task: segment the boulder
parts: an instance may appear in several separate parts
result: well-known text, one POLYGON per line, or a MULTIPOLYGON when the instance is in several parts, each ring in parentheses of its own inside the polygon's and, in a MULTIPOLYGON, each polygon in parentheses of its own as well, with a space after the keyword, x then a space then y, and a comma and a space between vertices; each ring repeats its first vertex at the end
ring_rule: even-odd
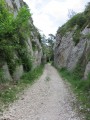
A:
POLYGON ((15 81, 20 79, 24 72, 23 67, 22 65, 18 65, 17 67, 16 65, 16 68, 13 74, 13 80, 15 80, 15 81))
POLYGON ((2 67, 3 76, 2 77, 6 80, 12 80, 12 78, 10 74, 9 69, 7 63, 8 62, 4 62, 3 66, 2 67))

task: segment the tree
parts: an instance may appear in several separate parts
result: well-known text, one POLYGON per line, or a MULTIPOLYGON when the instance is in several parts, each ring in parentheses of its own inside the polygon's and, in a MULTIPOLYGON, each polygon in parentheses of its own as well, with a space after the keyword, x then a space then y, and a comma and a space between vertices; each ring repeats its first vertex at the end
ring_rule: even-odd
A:
POLYGON ((53 34, 49 34, 48 40, 48 44, 53 48, 55 41, 55 36, 53 34))
POLYGON ((86 4, 85 13, 86 13, 90 11, 90 2, 88 2, 87 6, 86 4))
POLYGON ((86 6, 84 13, 88 21, 89 24, 90 20, 90 2, 88 2, 88 4, 86 6))
POLYGON ((54 55, 53 52, 54 54, 53 50, 55 41, 55 36, 53 34, 49 34, 49 36, 47 40, 48 42, 48 61, 50 61, 54 59, 54 55))
POLYGON ((76 16, 76 12, 74 10, 70 9, 68 11, 68 17, 71 19, 75 14, 76 16))

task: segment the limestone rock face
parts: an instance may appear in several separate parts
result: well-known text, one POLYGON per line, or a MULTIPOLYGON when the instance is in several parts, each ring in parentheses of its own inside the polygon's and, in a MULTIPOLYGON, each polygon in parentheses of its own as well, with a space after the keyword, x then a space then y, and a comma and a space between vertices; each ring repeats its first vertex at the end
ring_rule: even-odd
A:
POLYGON ((55 50, 54 55, 55 55, 54 60, 56 66, 62 68, 63 67, 67 67, 68 61, 68 59, 73 48, 74 44, 73 40, 72 39, 72 33, 68 32, 66 35, 61 38, 57 33, 56 38, 57 42, 55 46, 55 50))
POLYGON ((89 72, 90 74, 90 62, 88 62, 88 65, 87 63, 86 68, 84 74, 84 79, 87 79, 88 77, 89 72))
POLYGON ((83 35, 86 35, 90 33, 90 27, 89 29, 87 25, 84 30, 82 32, 83 35))
POLYGON ((42 54, 42 48, 40 43, 38 39, 37 38, 35 39, 34 40, 36 44, 37 48, 33 53, 34 57, 34 63, 33 61, 34 67, 35 67, 41 64, 41 60, 43 55, 42 54))
POLYGON ((13 80, 15 80, 15 81, 20 79, 20 78, 23 74, 24 72, 23 67, 24 66, 21 65, 17 66, 13 74, 13 80))
POLYGON ((88 38, 87 37, 87 36, 90 32, 90 28, 86 27, 81 31, 81 36, 79 41, 78 44, 75 45, 74 41, 73 40, 73 31, 67 32, 62 38, 60 34, 61 33, 57 33, 56 37, 56 41, 54 53, 54 61, 55 65, 59 68, 64 68, 64 67, 68 69, 70 71, 72 71, 77 67, 78 63, 81 68, 82 66, 82 73, 84 78, 86 79, 88 75, 88 74, 90 71, 90 39, 88 38))
POLYGON ((68 59, 67 68, 69 70, 73 70, 76 66, 79 60, 82 56, 84 52, 86 43, 86 40, 85 39, 81 39, 79 43, 75 46, 73 48, 68 59))

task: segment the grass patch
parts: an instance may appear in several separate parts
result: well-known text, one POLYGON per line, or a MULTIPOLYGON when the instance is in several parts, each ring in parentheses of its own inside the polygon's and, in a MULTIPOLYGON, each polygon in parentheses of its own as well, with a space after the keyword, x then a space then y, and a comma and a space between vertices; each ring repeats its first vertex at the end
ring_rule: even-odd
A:
POLYGON ((24 74, 22 78, 22 83, 29 84, 27 83, 32 84, 33 84, 36 79, 38 79, 38 78, 43 72, 43 65, 39 67, 38 67, 35 69, 29 72, 24 74))
POLYGON ((19 81, 15 84, 8 82, 4 84, 0 84, 0 111, 1 111, 6 107, 10 104, 9 103, 13 102, 14 100, 18 99, 18 93, 25 89, 26 86, 27 88, 27 85, 32 85, 35 81, 35 80, 39 78, 39 77, 43 72, 43 70, 44 66, 40 66, 35 69, 29 72, 24 74, 20 81, 19 81))
POLYGON ((88 76, 88 80, 83 80, 78 77, 80 76, 76 76, 76 75, 73 71, 73 73, 68 72, 67 70, 63 68, 63 69, 58 70, 60 74, 63 78, 69 82, 70 82, 70 83, 72 87, 74 92, 75 92, 77 99, 79 102, 78 103, 79 105, 78 106, 81 114, 84 114, 86 118, 86 120, 90 120, 90 75, 88 76))

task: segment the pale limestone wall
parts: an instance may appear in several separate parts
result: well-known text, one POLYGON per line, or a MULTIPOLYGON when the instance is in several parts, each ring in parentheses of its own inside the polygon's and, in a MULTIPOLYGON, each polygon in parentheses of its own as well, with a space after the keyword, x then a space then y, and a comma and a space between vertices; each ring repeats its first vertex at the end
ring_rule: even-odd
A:
POLYGON ((62 38, 60 34, 61 33, 57 33, 56 37, 56 41, 54 53, 54 61, 55 65, 59 68, 64 68, 64 67, 68 69, 68 70, 72 72, 76 67, 79 63, 83 70, 83 75, 85 79, 87 78, 88 74, 90 71, 90 61, 89 63, 90 59, 90 39, 85 36, 88 34, 90 34, 90 28, 85 27, 83 31, 81 33, 82 35, 78 44, 75 46, 73 39, 73 31, 66 33, 62 38), (85 74, 84 72, 85 69, 85 74))

